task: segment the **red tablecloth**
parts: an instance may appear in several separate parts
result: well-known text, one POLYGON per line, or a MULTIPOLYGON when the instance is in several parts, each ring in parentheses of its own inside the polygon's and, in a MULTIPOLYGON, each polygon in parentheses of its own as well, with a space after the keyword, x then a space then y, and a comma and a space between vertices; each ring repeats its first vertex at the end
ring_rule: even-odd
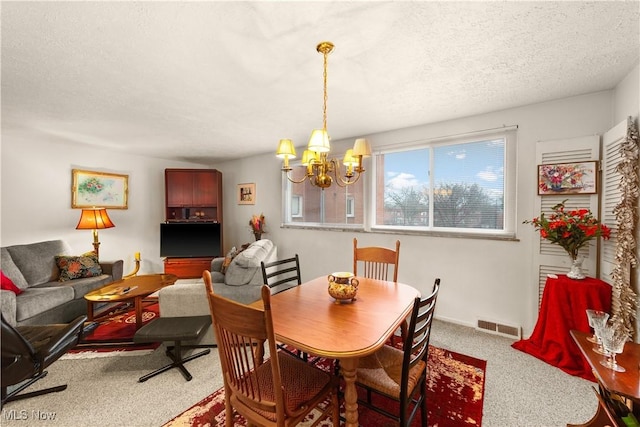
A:
POLYGON ((513 343, 512 347, 532 355, 572 375, 581 377, 596 382, 591 370, 587 361, 583 358, 579 349, 570 335, 571 329, 591 333, 585 309, 592 309, 610 312, 611 300, 611 286, 600 280, 592 278, 587 278, 580 280, 569 279, 566 275, 559 275, 558 279, 548 278, 545 285, 537 323, 530 337, 513 343))

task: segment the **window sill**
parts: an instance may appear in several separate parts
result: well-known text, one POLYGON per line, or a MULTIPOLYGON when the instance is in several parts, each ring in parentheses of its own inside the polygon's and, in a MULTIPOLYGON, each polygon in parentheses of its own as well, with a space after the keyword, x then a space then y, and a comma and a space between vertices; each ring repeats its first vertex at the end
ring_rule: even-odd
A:
POLYGON ((357 225, 335 224, 331 225, 309 224, 282 224, 280 228, 287 229, 301 229, 321 231, 346 231, 364 233, 402 235, 453 238, 491 240, 508 241, 521 241, 512 233, 507 233, 499 234, 495 233, 442 231, 426 230, 394 229, 386 228, 373 228, 370 230, 365 230, 362 225, 357 225))
POLYGON ((470 239, 492 240, 509 241, 519 241, 519 240, 514 233, 505 233, 475 232, 446 231, 426 230, 393 229, 372 228, 369 232, 375 233, 401 235, 412 235, 432 237, 457 238, 470 239))

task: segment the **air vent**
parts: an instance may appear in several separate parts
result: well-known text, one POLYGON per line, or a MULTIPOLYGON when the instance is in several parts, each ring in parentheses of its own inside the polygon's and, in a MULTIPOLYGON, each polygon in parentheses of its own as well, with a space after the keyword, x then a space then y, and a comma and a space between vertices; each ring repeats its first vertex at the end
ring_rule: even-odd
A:
POLYGON ((502 324, 500 323, 488 320, 478 319, 476 329, 479 330, 511 338, 521 339, 521 328, 516 326, 502 324))

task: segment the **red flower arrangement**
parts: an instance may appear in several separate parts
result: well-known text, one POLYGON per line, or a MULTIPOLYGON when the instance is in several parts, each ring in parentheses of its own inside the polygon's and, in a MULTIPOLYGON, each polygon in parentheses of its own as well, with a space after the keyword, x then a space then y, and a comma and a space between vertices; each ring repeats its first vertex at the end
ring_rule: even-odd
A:
POLYGON ((553 213, 547 218, 543 212, 539 218, 535 218, 530 221, 527 220, 523 223, 529 223, 534 225, 535 229, 540 232, 541 237, 551 242, 559 245, 566 250, 574 261, 577 257, 579 249, 586 245, 592 239, 600 237, 606 240, 610 238, 611 230, 605 225, 599 222, 588 209, 583 209, 566 211, 564 204, 566 200, 552 207, 553 213))

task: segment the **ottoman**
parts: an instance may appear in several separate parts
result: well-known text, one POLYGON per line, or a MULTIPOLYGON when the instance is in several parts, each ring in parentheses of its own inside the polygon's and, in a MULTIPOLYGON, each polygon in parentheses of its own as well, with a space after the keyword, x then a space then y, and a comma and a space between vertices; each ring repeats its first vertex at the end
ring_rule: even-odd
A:
POLYGON ((139 378, 139 382, 143 382, 157 375, 175 367, 179 369, 188 382, 193 377, 184 366, 184 363, 210 353, 210 349, 205 350, 183 358, 182 353, 183 349, 199 348, 203 345, 182 345, 182 341, 198 340, 211 324, 211 316, 191 316, 189 317, 174 317, 158 318, 145 325, 136 332, 133 338, 134 342, 140 343, 172 341, 175 344, 167 347, 166 354, 173 362, 139 378))

